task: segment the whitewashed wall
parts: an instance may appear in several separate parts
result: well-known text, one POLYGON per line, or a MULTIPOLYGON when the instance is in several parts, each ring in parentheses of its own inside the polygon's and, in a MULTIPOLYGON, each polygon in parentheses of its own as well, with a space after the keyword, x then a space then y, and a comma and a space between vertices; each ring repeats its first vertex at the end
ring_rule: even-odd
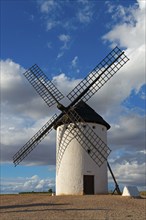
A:
MULTIPOLYGON (((101 167, 98 167, 89 155, 80 145, 76 139, 72 139, 65 151, 62 158, 59 169, 56 173, 56 195, 82 195, 83 193, 83 175, 94 175, 94 190, 95 194, 106 194, 108 191, 107 167, 106 161, 101 167)), ((101 125, 93 123, 88 123, 91 127, 94 126, 95 128, 94 130, 102 140, 106 143, 107 143, 107 128, 103 125, 101 125)), ((57 128, 57 152, 59 148, 59 143, 61 140, 63 136, 65 131, 67 132, 64 125, 62 125, 57 128)), ((72 138, 72 136, 67 136, 68 138, 72 138)), ((56 161, 58 156, 57 154, 56 161)))

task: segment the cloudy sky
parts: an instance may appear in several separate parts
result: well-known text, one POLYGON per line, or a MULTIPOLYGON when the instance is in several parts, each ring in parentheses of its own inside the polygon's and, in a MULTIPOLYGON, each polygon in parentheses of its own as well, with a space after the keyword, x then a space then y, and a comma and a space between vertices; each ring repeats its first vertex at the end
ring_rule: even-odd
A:
MULTIPOLYGON (((23 162, 15 168, 12 162, 12 157, 51 117, 56 112, 56 106, 49 108, 35 91, 23 75, 26 69, 36 63, 54 83, 61 92, 66 96, 116 45, 124 50, 130 61, 99 91, 88 101, 88 104, 106 120, 112 126, 108 133, 108 145, 112 151, 109 157, 109 162, 121 187, 125 185, 134 185, 138 186, 140 190, 144 189, 145 181, 145 157, 146 153, 145 144, 145 108, 146 94, 145 65, 145 16, 146 4, 145 0, 116 0, 112 1, 90 0, 66 0, 62 1, 56 0, 39 0, 15 1, 1 0, 1 25, 2 29, 1 34, 1 59, 0 63, 1 71, 1 193, 16 193, 22 191, 40 191, 47 190, 55 187, 55 131, 51 132, 23 162)), ((109 174, 109 184, 113 183, 109 174)), ((65 98, 62 103, 67 103, 65 98)))

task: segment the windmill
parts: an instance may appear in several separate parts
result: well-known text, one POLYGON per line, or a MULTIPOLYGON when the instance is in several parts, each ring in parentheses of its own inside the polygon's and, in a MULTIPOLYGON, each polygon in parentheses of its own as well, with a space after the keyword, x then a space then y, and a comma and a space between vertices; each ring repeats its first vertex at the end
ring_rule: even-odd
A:
MULTIPOLYGON (((79 144, 87 156, 91 158, 93 163, 101 169, 104 163, 108 167, 113 178, 115 183, 115 192, 121 193, 113 173, 107 159, 111 151, 104 140, 94 130, 84 119, 80 113, 77 110, 82 102, 83 106, 115 73, 129 60, 125 53, 116 46, 89 74, 86 78, 81 81, 66 97, 70 100, 70 104, 67 107, 61 104, 60 100, 64 98, 64 96, 47 77, 39 67, 35 64, 24 73, 24 75, 37 92, 43 99, 49 107, 57 103, 57 107, 61 112, 58 116, 55 114, 35 135, 14 155, 13 160, 16 167, 43 139, 52 131, 53 127, 59 130, 57 137, 57 152, 56 156, 57 166, 56 170, 57 176, 59 175, 63 160, 64 156, 68 149, 71 142, 76 141, 75 145, 79 144)), ((76 163, 74 158, 72 157, 73 163, 76 163)), ((65 167, 69 165, 65 163, 65 167)), ((73 156, 77 157, 77 154, 73 156)), ((57 178, 61 180, 61 178, 57 178)))

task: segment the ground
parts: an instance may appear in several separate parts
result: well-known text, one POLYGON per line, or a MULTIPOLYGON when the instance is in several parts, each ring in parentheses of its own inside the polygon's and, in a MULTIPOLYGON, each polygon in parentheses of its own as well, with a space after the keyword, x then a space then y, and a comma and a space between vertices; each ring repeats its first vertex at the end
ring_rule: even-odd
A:
POLYGON ((146 197, 140 198, 127 198, 117 195, 103 195, 69 196, 50 196, 47 194, 20 194, 16 195, 0 195, 0 203, 1 201, 0 210, 0 219, 3 220, 98 220, 146 220, 146 197))

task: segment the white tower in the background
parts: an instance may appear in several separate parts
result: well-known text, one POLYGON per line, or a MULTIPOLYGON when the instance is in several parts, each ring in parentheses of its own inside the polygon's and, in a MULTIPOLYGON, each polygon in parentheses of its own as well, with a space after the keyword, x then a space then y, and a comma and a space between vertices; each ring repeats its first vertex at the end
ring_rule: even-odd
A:
MULTIPOLYGON (((88 153, 87 153, 78 142, 72 135, 68 133, 67 124, 62 124, 61 119, 57 126, 57 144, 56 153, 57 151, 56 159, 57 163, 56 174, 56 195, 72 195, 95 194, 104 194, 108 193, 108 187, 107 166, 106 160, 100 167, 94 162, 90 156, 90 149, 88 153), (64 135, 71 140, 70 141, 65 151, 60 148, 64 148, 62 143, 64 135), (58 157, 60 156, 57 154, 62 152, 64 152, 61 160, 59 163, 58 157)), ((76 110, 79 115, 83 118, 85 122, 91 126, 99 137, 107 144, 107 131, 111 126, 98 114, 90 107, 82 101, 77 105, 76 110)), ((86 129, 86 126, 83 127, 86 129)))

